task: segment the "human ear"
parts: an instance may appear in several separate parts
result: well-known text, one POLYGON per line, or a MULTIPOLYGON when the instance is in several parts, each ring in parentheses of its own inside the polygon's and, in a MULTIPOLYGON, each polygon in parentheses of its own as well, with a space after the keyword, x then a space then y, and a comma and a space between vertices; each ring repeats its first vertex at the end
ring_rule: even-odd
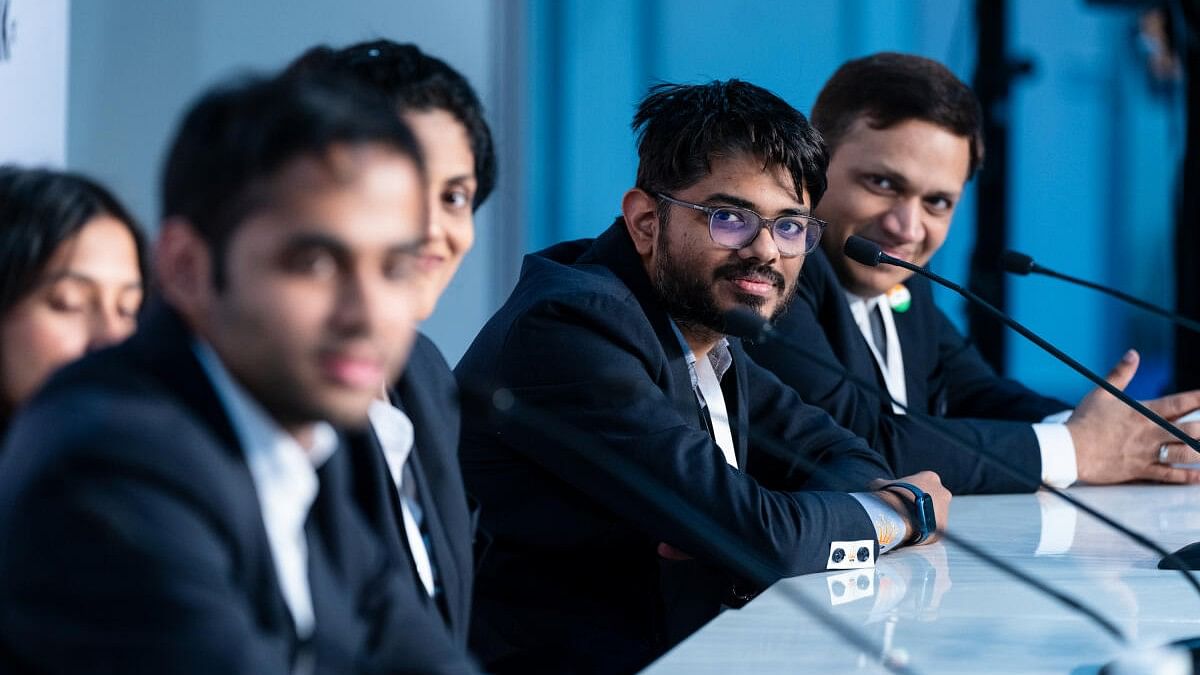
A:
POLYGON ((640 256, 647 257, 652 253, 658 238, 658 233, 661 225, 658 213, 658 201, 648 193, 638 188, 633 188, 626 192, 622 201, 622 212, 626 227, 640 256))
POLYGON ((201 310, 213 288, 211 253, 207 244, 186 219, 172 218, 163 222, 155 245, 154 258, 155 276, 164 298, 174 307, 186 316, 192 319, 201 310))

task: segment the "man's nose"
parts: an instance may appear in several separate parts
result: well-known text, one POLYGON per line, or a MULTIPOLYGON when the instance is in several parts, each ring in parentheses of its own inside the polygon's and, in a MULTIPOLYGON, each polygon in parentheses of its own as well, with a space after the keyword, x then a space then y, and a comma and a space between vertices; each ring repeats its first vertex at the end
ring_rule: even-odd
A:
POLYGON ((883 227, 890 234, 904 242, 915 242, 921 240, 921 206, 918 199, 899 200, 883 217, 883 227))
POLYGON ((750 258, 760 260, 764 262, 774 262, 780 255, 770 228, 760 226, 755 238, 747 245, 738 250, 738 255, 743 258, 750 258))

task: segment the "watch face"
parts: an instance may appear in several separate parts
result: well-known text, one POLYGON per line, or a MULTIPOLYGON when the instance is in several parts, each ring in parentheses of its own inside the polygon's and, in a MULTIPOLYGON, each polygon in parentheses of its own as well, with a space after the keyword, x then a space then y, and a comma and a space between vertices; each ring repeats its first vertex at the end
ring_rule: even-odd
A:
POLYGON ((923 494, 916 502, 918 518, 918 525, 923 532, 930 533, 937 529, 936 519, 932 497, 927 494, 923 494))

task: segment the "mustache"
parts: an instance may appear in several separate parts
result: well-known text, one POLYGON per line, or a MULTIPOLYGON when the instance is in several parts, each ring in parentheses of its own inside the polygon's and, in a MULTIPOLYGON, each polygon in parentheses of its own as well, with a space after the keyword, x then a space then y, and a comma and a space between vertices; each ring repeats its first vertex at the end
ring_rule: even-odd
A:
POLYGON ((738 261, 719 266, 714 272, 714 277, 718 279, 732 279, 748 277, 761 279, 769 282, 777 288, 784 288, 785 280, 782 274, 769 265, 755 263, 750 261, 738 261))

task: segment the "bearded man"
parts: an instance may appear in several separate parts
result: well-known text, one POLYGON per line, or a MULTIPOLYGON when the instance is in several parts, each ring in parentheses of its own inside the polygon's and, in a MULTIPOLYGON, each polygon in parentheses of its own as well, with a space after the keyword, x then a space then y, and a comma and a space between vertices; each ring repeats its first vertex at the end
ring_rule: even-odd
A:
POLYGON ((735 80, 698 85, 659 85, 641 102, 631 125, 638 136, 638 184, 623 196, 622 216, 597 238, 563 243, 527 257, 515 291, 474 342, 455 372, 467 397, 460 454, 465 482, 482 507, 482 528, 494 539, 477 578, 473 650, 492 672, 631 672, 755 589, 746 584, 873 560, 876 554, 903 543, 925 541, 929 521, 909 512, 913 491, 944 524, 950 495, 931 471, 907 477, 905 489, 885 488, 891 470, 865 443, 744 356, 738 340, 724 335, 726 313, 738 307, 771 319, 788 303, 806 254, 816 248, 823 225, 809 214, 824 190, 827 156, 822 142, 802 114, 763 88, 735 80))

